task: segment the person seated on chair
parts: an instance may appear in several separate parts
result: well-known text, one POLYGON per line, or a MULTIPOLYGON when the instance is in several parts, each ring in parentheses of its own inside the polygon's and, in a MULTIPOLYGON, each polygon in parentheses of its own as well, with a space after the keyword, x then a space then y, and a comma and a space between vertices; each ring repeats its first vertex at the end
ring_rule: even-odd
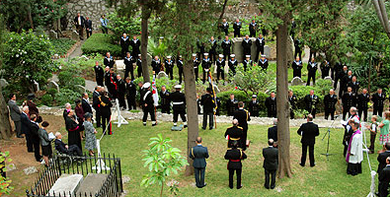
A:
POLYGON ((63 142, 62 141, 62 136, 60 132, 56 132, 55 137, 56 137, 55 142, 55 149, 61 153, 62 153, 74 156, 82 156, 82 152, 78 146, 73 144, 74 145, 69 145, 69 146, 63 142))

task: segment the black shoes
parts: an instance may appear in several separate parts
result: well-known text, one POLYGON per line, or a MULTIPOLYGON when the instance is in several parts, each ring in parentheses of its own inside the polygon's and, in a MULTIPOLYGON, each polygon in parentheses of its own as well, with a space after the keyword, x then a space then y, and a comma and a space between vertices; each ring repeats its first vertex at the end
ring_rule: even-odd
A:
POLYGON ((301 163, 299 165, 303 167, 306 165, 301 163))

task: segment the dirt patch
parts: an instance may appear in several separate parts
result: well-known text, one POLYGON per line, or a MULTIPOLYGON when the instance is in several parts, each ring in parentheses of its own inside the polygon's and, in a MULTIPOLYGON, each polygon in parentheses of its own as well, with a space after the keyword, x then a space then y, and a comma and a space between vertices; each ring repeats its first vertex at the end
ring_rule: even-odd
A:
MULTIPOLYGON (((20 196, 26 196, 26 189, 30 189, 33 184, 38 178, 38 173, 44 169, 44 166, 39 163, 35 161, 34 153, 28 153, 27 151, 26 142, 24 138, 19 138, 13 137, 9 140, 0 140, 0 147, 1 151, 9 151, 12 162, 16 166, 16 170, 11 171, 7 172, 7 176, 12 182, 11 186, 15 188, 10 195, 6 195, 3 197, 20 196), (31 166, 37 167, 38 172, 30 175, 24 175, 23 169, 31 166)), ((63 130, 64 122, 63 117, 59 116, 47 115, 42 115, 43 119, 50 123, 48 130, 52 132, 62 131, 62 133, 66 133, 63 130)))

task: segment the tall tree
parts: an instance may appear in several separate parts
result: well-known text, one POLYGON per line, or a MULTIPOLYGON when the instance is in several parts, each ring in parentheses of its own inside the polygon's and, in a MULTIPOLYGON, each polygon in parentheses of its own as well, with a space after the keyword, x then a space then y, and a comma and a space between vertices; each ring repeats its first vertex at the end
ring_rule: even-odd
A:
MULTIPOLYGON (((12 129, 9 117, 9 111, 7 107, 7 104, 3 95, 2 90, 3 86, 0 86, 0 123, 1 121, 0 128, 0 139, 9 139, 11 136, 12 129)), ((0 70, 2 70, 3 66, 4 49, 5 37, 5 27, 2 14, 0 14, 0 70)))

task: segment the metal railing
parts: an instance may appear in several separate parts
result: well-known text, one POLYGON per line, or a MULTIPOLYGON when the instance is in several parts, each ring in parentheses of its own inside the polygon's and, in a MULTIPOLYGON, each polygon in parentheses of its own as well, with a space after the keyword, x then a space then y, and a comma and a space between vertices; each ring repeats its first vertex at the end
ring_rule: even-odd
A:
POLYGON ((120 159, 116 158, 114 154, 109 155, 104 154, 100 157, 95 156, 91 157, 86 155, 82 156, 76 156, 56 155, 51 161, 50 166, 46 168, 43 172, 39 173, 38 180, 33 185, 30 190, 26 190, 27 197, 115 197, 120 196, 123 191, 121 163, 120 159), (66 192, 58 193, 49 193, 50 190, 62 174, 79 174, 85 177, 91 173, 99 174, 99 172, 102 174, 107 174, 107 177, 98 191, 94 191, 94 193, 81 193, 76 191, 72 193, 71 192, 65 193, 66 192))

